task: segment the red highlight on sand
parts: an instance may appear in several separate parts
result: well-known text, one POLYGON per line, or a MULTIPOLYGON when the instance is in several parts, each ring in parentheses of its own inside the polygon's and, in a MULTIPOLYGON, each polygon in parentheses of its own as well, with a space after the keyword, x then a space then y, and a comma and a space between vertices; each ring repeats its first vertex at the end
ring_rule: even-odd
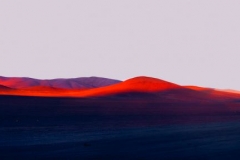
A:
POLYGON ((160 79, 149 77, 142 76, 138 77, 132 78, 122 82, 117 80, 95 77, 72 79, 66 79, 44 80, 39 80, 28 78, 14 78, 0 77, 0 95, 7 95, 30 96, 55 97, 94 97, 115 96, 125 94, 141 93, 145 93, 157 95, 161 96, 160 93, 166 93, 170 95, 177 96, 185 97, 184 99, 190 98, 221 99, 229 99, 240 98, 240 94, 236 91, 234 92, 201 87, 195 86, 183 86, 169 82, 160 79))

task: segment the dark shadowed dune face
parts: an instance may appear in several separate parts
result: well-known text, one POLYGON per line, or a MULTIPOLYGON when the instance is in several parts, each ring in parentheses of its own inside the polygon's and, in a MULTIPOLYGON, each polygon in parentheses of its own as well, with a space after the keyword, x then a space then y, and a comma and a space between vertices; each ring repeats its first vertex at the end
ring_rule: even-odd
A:
POLYGON ((0 90, 10 90, 12 88, 8 87, 4 86, 5 85, 0 85, 0 90))

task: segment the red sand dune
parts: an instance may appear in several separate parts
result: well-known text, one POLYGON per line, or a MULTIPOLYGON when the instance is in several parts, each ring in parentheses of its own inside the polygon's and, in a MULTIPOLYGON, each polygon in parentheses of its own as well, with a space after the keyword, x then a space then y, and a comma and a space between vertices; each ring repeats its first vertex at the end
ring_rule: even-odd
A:
MULTIPOLYGON (((182 86, 162 80, 155 78, 140 76, 142 77, 137 77, 115 84, 107 86, 95 88, 85 89, 67 89, 59 88, 48 86, 35 86, 26 88, 16 89, 12 89, 6 90, 5 86, 0 87, 0 94, 5 95, 11 95, 34 96, 59 97, 93 97, 110 96, 115 95, 113 96, 124 94, 143 93, 147 93, 154 94, 161 97, 173 99, 184 100, 208 99, 217 100, 225 100, 231 98, 240 98, 240 94, 221 91, 209 88, 200 87, 194 86, 182 86)), ((18 83, 15 79, 6 81, 9 83, 12 82, 18 83)), ((30 82, 28 79, 26 83, 30 82)))
POLYGON ((215 90, 223 92, 233 93, 240 94, 240 91, 229 89, 215 89, 215 90))
POLYGON ((207 88, 196 86, 183 86, 189 89, 195 90, 198 91, 210 91, 214 89, 210 88, 207 88))
POLYGON ((149 77, 145 77, 141 76, 143 77, 136 77, 125 81, 121 83, 105 87, 98 88, 94 89, 86 90, 80 93, 79 95, 84 97, 93 96, 102 96, 118 94, 124 93, 139 92, 149 93, 158 92, 166 90, 173 89, 182 88, 182 87, 176 84, 165 81, 158 79, 149 77))
POLYGON ((235 91, 234 93, 232 90, 223 90, 210 88, 206 88, 197 86, 185 86, 185 87, 193 90, 200 91, 211 96, 211 97, 215 96, 213 97, 218 97, 222 98, 220 97, 231 98, 240 98, 240 92, 235 91))
POLYGON ((117 94, 133 92, 145 92, 149 93, 162 91, 170 89, 182 88, 181 86, 165 81, 159 79, 147 77, 136 77, 117 84, 104 87, 95 88, 91 89, 62 89, 51 87, 40 86, 36 87, 31 87, 23 89, 19 89, 12 91, 9 92, 10 95, 14 95, 45 96, 65 96, 78 97, 99 96, 104 96, 117 94))

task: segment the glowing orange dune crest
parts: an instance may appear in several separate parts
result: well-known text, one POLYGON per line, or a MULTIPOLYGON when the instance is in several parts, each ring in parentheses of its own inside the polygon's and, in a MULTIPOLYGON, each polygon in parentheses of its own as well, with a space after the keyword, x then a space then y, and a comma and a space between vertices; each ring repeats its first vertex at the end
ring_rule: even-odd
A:
MULTIPOLYGON (((58 88, 50 86, 40 85, 39 84, 45 84, 45 80, 38 80, 39 85, 33 86, 26 83, 33 83, 30 78, 25 78, 27 82, 21 79, 21 84, 17 85, 16 78, 10 79, 12 78, 3 78, 0 82, 0 95, 10 95, 33 96, 58 97, 96 97, 116 95, 138 93, 164 93, 168 92, 172 98, 177 97, 175 96, 181 97, 185 99, 194 98, 192 97, 199 98, 204 98, 202 99, 211 98, 215 99, 218 98, 240 98, 240 94, 237 92, 233 92, 218 90, 214 89, 195 86, 182 86, 156 78, 141 76, 132 78, 122 82, 118 81, 112 81, 109 83, 114 83, 114 84, 106 86, 94 88, 76 89, 72 88, 70 89, 58 88), (2 84, 8 84, 13 81, 16 89, 12 89, 2 84), (24 85, 29 85, 28 87, 24 88, 18 87, 24 85)), ((90 81, 94 80, 94 84, 98 84, 95 77, 90 79, 84 79, 84 83, 90 81)), ((102 80, 106 81, 106 79, 97 78, 102 81, 102 80)), ((63 79, 60 79, 61 84, 63 79)), ((89 82, 88 85, 92 85, 89 82)))
POLYGON ((132 92, 157 92, 170 89, 178 88, 182 88, 181 86, 169 82, 154 78, 141 76, 142 77, 137 77, 112 85, 109 86, 90 89, 62 89, 51 87, 42 86, 30 87, 24 89, 20 89, 10 92, 9 93, 9 94, 14 95, 45 96, 67 96, 76 97, 101 96, 110 95, 123 93, 132 92))
POLYGON ((121 83, 105 87, 87 90, 80 93, 79 96, 84 96, 82 97, 91 96, 100 96, 118 94, 122 93, 137 92, 145 92, 149 93, 153 92, 157 92, 165 90, 177 88, 181 88, 181 86, 168 82, 158 79, 149 77, 145 77, 141 76, 143 77, 138 77, 127 80, 121 83))

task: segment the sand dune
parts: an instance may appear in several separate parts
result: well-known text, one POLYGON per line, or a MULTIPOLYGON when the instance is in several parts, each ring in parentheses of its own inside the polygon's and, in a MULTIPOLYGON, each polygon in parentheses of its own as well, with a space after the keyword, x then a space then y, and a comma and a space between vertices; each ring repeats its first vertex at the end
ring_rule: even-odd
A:
MULTIPOLYGON (((82 89, 75 89, 76 86, 70 89, 62 88, 58 88, 54 85, 48 86, 43 83, 36 85, 29 80, 19 84, 27 84, 27 88, 12 89, 0 84, 0 116, 1 122, 0 155, 1 159, 33 159, 37 157, 41 159, 147 159, 195 159, 199 157, 209 156, 205 159, 238 159, 239 155, 238 151, 240 147, 235 142, 239 142, 240 100, 240 94, 226 92, 214 89, 195 86, 182 86, 159 79, 144 76, 132 78, 116 84, 105 86, 98 85, 82 89), (32 87, 28 84, 34 84, 32 87)), ((95 82, 86 82, 86 84, 94 84, 95 82)), ((63 79, 63 83, 57 82, 64 86, 65 82, 63 79)), ((19 82, 14 80, 15 84, 19 82)))
MULTIPOLYGON (((150 93, 164 91, 164 90, 182 88, 181 86, 169 82, 154 78, 148 77, 136 77, 131 79, 130 79, 123 82, 108 86, 95 88, 91 89, 66 89, 58 88, 47 86, 36 86, 25 88, 21 88, 13 91, 9 91, 10 96, 11 95, 25 95, 32 96, 30 95, 37 96, 64 96, 79 97, 100 96, 114 95, 119 94, 135 92, 139 92, 150 93)), ((12 82, 9 79, 8 83, 12 82)))
POLYGON ((162 80, 154 78, 141 76, 143 77, 136 77, 117 84, 105 87, 98 88, 94 89, 86 90, 80 93, 79 92, 79 96, 87 97, 90 96, 99 96, 114 95, 118 94, 138 92, 139 93, 151 93, 158 92, 171 89, 177 89, 182 88, 182 87, 176 84, 172 83, 162 80))
POLYGON ((196 86, 184 86, 187 88, 197 91, 199 91, 208 95, 212 97, 216 97, 223 98, 223 97, 228 98, 240 98, 240 92, 235 91, 231 90, 223 90, 211 88, 207 88, 196 86))
MULTIPOLYGON (((55 87, 57 82, 61 84, 60 86, 64 86, 65 82, 70 82, 67 80, 62 80, 63 84, 60 83, 61 81, 60 79, 56 80, 49 80, 49 82, 55 81, 56 83, 52 83, 52 87, 51 85, 42 83, 35 86, 35 83, 28 79, 23 78, 18 86, 29 85, 25 88, 21 88, 10 90, 6 90, 6 87, 0 87, 0 95, 12 95, 31 96, 54 97, 104 97, 108 96, 123 97, 139 97, 146 96, 154 98, 169 100, 180 101, 225 101, 231 99, 236 99, 240 98, 240 94, 221 91, 214 89, 195 86, 182 86, 169 82, 160 79, 149 77, 141 76, 139 77, 132 78, 122 82, 101 78, 84 78, 85 84, 95 84, 94 88, 83 88, 79 89, 78 87, 68 88, 61 88, 55 87), (101 86, 106 84, 106 82, 108 82, 108 86, 101 86), (113 81, 115 84, 110 85, 113 81)), ((17 85, 20 80, 12 78, 14 79, 2 80, 5 84, 13 84, 17 85)))

